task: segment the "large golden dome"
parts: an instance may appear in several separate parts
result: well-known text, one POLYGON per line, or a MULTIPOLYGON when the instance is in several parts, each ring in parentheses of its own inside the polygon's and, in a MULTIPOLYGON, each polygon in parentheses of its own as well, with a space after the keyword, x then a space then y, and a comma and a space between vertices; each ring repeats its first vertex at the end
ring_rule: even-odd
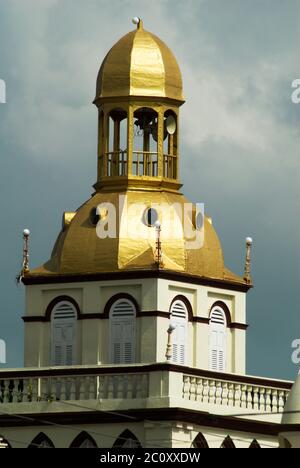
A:
POLYGON ((179 227, 177 236, 168 235, 164 219, 164 211, 168 207, 177 205, 183 207, 189 201, 181 194, 162 192, 144 192, 132 190, 122 193, 97 193, 78 210, 68 226, 61 232, 56 243, 49 261, 42 266, 29 272, 25 277, 61 275, 85 275, 101 273, 150 270, 157 270, 155 259, 155 227, 144 227, 146 236, 130 236, 125 229, 130 225, 136 229, 143 224, 144 207, 153 206, 157 208, 162 229, 161 235, 164 270, 235 283, 244 283, 243 279, 225 268, 222 249, 219 239, 209 219, 205 217, 204 234, 204 244, 196 248, 189 248, 186 236, 182 227, 182 219, 175 220, 175 226, 179 227), (120 217, 117 226, 116 236, 112 238, 101 239, 97 236, 96 227, 89 222, 91 210, 104 203, 109 203, 115 207, 117 213, 120 217), (120 208, 120 195, 126 196, 126 204, 120 208), (152 240, 147 234, 146 230, 152 231, 152 240))
POLYGON ((157 37, 151 33, 143 29, 142 22, 140 21, 138 28, 122 37, 111 49, 106 56, 101 66, 97 79, 96 96, 95 100, 102 98, 137 96, 145 96, 167 98, 183 101, 182 88, 182 79, 180 70, 176 60, 170 49, 157 37))

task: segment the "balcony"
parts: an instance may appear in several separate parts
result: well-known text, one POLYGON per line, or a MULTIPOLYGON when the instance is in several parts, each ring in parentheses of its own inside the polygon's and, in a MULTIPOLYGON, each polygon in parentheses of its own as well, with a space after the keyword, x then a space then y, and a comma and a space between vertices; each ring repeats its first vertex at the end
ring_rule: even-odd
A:
POLYGON ((100 408, 108 411, 133 409, 166 408, 179 408, 208 412, 212 414, 243 416, 253 419, 275 422, 279 422, 292 382, 231 374, 224 374, 165 363, 106 366, 81 366, 38 368, 26 368, 17 370, 4 370, 0 372, 0 404, 1 410, 5 408, 10 413, 31 412, 46 411, 59 411, 62 406, 71 405, 83 401, 86 409, 100 408))

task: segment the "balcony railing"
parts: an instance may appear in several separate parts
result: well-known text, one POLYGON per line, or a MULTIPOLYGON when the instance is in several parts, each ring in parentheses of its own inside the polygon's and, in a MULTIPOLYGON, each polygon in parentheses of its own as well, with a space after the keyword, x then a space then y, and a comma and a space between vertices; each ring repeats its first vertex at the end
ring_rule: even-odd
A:
POLYGON ((133 175, 140 176, 158 177, 158 152, 140 151, 133 151, 133 160, 132 162, 133 166, 132 171, 133 175))
POLYGON ((235 412, 272 413, 281 414, 287 399, 292 383, 287 381, 275 380, 249 376, 241 376, 234 374, 224 374, 165 363, 156 363, 146 365, 86 366, 5 370, 0 372, 0 403, 32 403, 41 401, 98 400, 112 402, 117 399, 116 408, 121 400, 123 406, 127 404, 132 407, 133 402, 139 407, 144 407, 146 399, 158 406, 165 406, 167 397, 168 404, 202 410, 208 406, 217 408, 234 408, 235 412))
MULTIPOLYGON (((142 151, 133 151, 132 156, 132 174, 135 176, 139 176, 158 177, 158 152, 142 151)), ((103 176, 113 177, 114 176, 126 176, 128 173, 128 165, 127 150, 119 150, 121 151, 106 152, 101 160, 102 170, 103 176)), ((163 154, 163 177, 170 179, 177 179, 177 157, 169 154, 163 154)))

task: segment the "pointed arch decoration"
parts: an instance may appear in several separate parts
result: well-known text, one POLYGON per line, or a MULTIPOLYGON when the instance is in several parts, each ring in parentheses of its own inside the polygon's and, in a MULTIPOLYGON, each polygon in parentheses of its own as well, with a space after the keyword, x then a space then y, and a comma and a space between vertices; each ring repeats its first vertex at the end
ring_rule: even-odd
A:
POLYGON ((195 438, 192 444, 192 448, 209 448, 208 444, 206 440, 206 439, 202 433, 199 433, 195 438))
POLYGON ((73 441, 70 446, 70 448, 98 448, 97 444, 91 435, 86 432, 87 431, 83 431, 77 435, 73 441))
POLYGON ((260 449, 261 447, 257 440, 255 438, 250 445, 249 448, 260 449))
POLYGON ((40 432, 32 441, 28 448, 55 448, 54 444, 48 436, 42 432, 40 432))
POLYGON ((221 448, 236 448, 230 436, 228 435, 224 440, 221 446, 221 448))
POLYGON ((130 430, 126 429, 127 430, 123 431, 115 442, 113 446, 113 448, 142 448, 141 444, 137 438, 130 430))

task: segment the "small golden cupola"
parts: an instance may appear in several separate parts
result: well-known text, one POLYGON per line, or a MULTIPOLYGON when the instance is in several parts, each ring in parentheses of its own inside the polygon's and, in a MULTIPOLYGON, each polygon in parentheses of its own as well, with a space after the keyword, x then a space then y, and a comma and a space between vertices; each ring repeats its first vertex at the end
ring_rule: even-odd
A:
POLYGON ((174 56, 170 49, 157 37, 143 28, 142 19, 134 18, 137 28, 120 39, 107 54, 100 68, 97 80, 95 103, 99 112, 98 155, 98 178, 94 189, 107 191, 131 188, 146 190, 151 189, 176 191, 180 188, 179 175, 179 154, 178 150, 179 136, 179 108, 183 103, 181 72, 174 56))

